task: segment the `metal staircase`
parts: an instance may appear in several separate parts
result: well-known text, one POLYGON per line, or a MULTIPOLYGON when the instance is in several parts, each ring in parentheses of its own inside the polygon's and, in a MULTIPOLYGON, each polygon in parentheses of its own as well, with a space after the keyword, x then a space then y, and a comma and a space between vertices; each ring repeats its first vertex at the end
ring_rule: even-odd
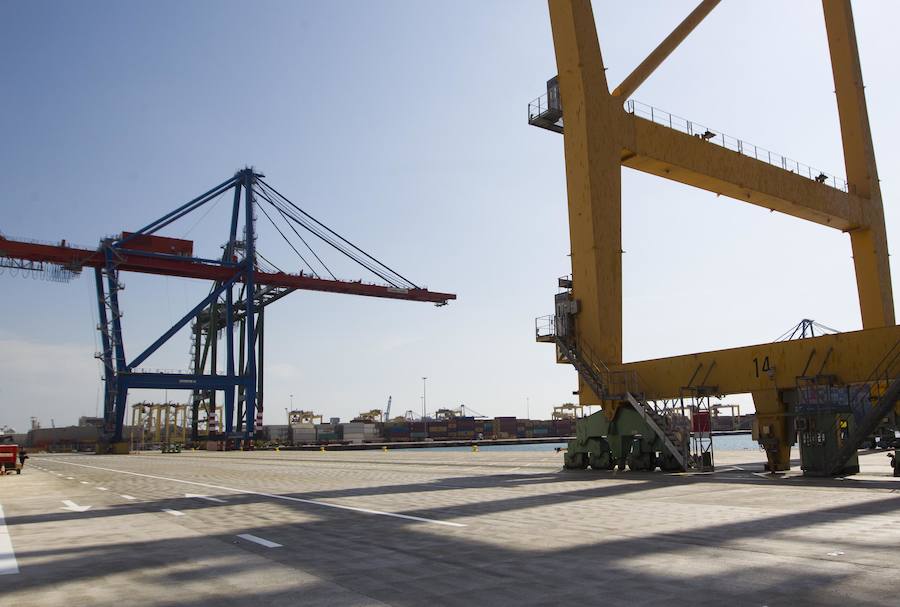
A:
POLYGON ((668 453, 676 460, 683 470, 688 470, 690 466, 690 461, 687 441, 679 441, 674 431, 668 427, 666 418, 662 415, 647 401, 636 397, 628 391, 627 400, 631 405, 642 417, 647 424, 661 440, 668 453))
POLYGON ((637 385, 637 379, 633 373, 611 371, 593 352, 586 344, 577 345, 556 330, 559 325, 555 320, 541 324, 539 319, 537 337, 539 341, 548 341, 548 337, 552 337, 562 358, 574 366, 580 376, 596 395, 602 399, 626 402, 637 411, 647 425, 661 441, 667 454, 674 458, 682 469, 686 471, 691 467, 688 439, 679 441, 675 431, 670 428, 664 415, 659 412, 654 405, 644 399, 637 385))
POLYGON ((871 410, 859 423, 844 443, 829 466, 828 471, 832 476, 840 474, 844 467, 863 442, 868 438, 900 399, 900 342, 896 342, 888 352, 867 380, 856 389, 866 391, 871 395, 880 393, 871 410))

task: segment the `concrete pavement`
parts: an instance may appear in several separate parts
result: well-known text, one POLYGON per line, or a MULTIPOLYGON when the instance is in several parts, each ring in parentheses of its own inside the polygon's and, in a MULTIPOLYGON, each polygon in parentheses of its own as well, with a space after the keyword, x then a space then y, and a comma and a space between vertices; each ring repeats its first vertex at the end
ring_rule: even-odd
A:
POLYGON ((895 605, 900 603, 896 546, 900 545, 900 479, 892 478, 883 453, 862 456, 862 474, 845 480, 762 475, 762 459, 757 452, 718 452, 715 474, 697 475, 560 471, 561 456, 552 452, 415 452, 294 452, 145 454, 125 456, 55 455, 33 456, 21 476, 0 479, 0 498, 18 572, 0 576, 0 604, 40 606, 71 605, 406 605, 551 605, 575 600, 586 604, 655 605, 683 602, 695 605, 895 605))

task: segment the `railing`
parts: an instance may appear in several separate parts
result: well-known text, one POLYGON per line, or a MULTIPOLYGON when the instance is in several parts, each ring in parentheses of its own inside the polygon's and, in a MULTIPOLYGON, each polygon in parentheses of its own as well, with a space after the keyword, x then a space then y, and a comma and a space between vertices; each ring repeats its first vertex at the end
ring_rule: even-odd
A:
MULTIPOLYGON (((626 112, 633 115, 701 139, 746 156, 845 192, 849 191, 848 182, 841 178, 740 139, 715 130, 696 122, 686 119, 635 100, 628 99, 624 106, 626 112)), ((529 124, 545 127, 552 126, 552 130, 562 132, 563 122, 562 112, 557 108, 550 107, 547 93, 528 103, 529 124)))
POLYGON ((848 400, 851 406, 856 403, 867 400, 869 396, 874 396, 876 391, 879 398, 885 392, 887 387, 900 373, 900 341, 897 341, 881 360, 865 381, 851 388, 851 393, 848 400))
POLYGON ((546 128, 551 125, 555 131, 562 132, 563 124, 562 111, 558 108, 551 107, 547 93, 546 93, 528 103, 528 123, 546 128))
POLYGON ((71 248, 79 252, 79 250, 86 250, 90 252, 94 252, 99 248, 95 245, 93 246, 89 246, 73 243, 65 240, 57 241, 48 241, 30 238, 22 238, 0 232, 0 238, 19 243, 23 243, 59 247, 64 247, 71 248))
POLYGON ((634 100, 628 100, 625 105, 626 111, 633 115, 707 141, 743 155, 766 163, 845 192, 849 191, 847 181, 825 172, 745 141, 711 129, 706 126, 672 114, 634 100))
MULTIPOLYGON (((637 372, 630 370, 611 370, 605 363, 586 342, 582 341, 568 345, 578 356, 584 364, 590 367, 595 376, 600 378, 604 393, 597 396, 603 397, 612 395, 621 396, 628 392, 642 398, 637 372)), ((560 336, 558 329, 559 323, 565 322, 554 314, 536 318, 535 324, 536 338, 556 338, 560 336)))

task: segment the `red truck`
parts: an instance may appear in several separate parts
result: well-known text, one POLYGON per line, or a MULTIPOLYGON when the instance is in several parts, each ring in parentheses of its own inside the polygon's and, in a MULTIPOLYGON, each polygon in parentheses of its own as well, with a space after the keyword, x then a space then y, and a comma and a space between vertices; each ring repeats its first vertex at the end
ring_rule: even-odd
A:
POLYGON ((17 474, 21 474, 22 465, 20 463, 18 458, 19 452, 19 446, 15 444, 0 444, 0 470, 3 470, 7 474, 11 474, 14 469, 17 474))

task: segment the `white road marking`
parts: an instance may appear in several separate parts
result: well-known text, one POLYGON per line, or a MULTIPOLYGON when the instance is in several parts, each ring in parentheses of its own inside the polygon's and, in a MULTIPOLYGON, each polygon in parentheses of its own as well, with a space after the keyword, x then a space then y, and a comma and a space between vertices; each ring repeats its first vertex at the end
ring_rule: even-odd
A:
POLYGON ((87 481, 78 481, 82 484, 91 484, 87 481))
POLYGON ((247 541, 255 543, 263 546, 269 548, 275 548, 282 547, 282 545, 250 534, 240 534, 236 536, 247 541))
POLYGON ((768 472, 754 472, 750 474, 752 474, 755 476, 771 480, 773 479, 777 479, 778 477, 768 472))
POLYGON ((97 490, 102 491, 108 491, 108 489, 104 487, 96 487, 97 490))
POLYGON ((186 493, 185 496, 187 498, 193 498, 206 500, 211 502, 222 503, 227 503, 226 500, 221 499, 204 495, 186 493))
POLYGON ((162 512, 164 512, 174 516, 184 516, 184 513, 176 510, 170 509, 162 509, 162 512))
POLYGON ((67 480, 74 480, 74 477, 66 477, 67 480))
POLYGON ((132 496, 124 494, 122 494, 119 496, 127 500, 135 500, 136 498, 132 496))
POLYGON ((185 480, 107 468, 58 460, 59 463, 93 469, 141 477, 180 483, 248 495, 253 495, 286 501, 309 504, 338 509, 416 521, 453 527, 467 527, 465 524, 446 521, 441 521, 427 518, 355 507, 314 500, 298 498, 282 495, 268 493, 185 480))
POLYGON ((64 505, 66 506, 61 509, 69 510, 75 512, 84 512, 90 509, 92 506, 89 505, 85 506, 80 506, 74 502, 70 500, 63 500, 64 505))
POLYGON ((0 575, 13 574, 18 574, 19 570, 10 535, 6 525, 2 505, 0 505, 0 575))

